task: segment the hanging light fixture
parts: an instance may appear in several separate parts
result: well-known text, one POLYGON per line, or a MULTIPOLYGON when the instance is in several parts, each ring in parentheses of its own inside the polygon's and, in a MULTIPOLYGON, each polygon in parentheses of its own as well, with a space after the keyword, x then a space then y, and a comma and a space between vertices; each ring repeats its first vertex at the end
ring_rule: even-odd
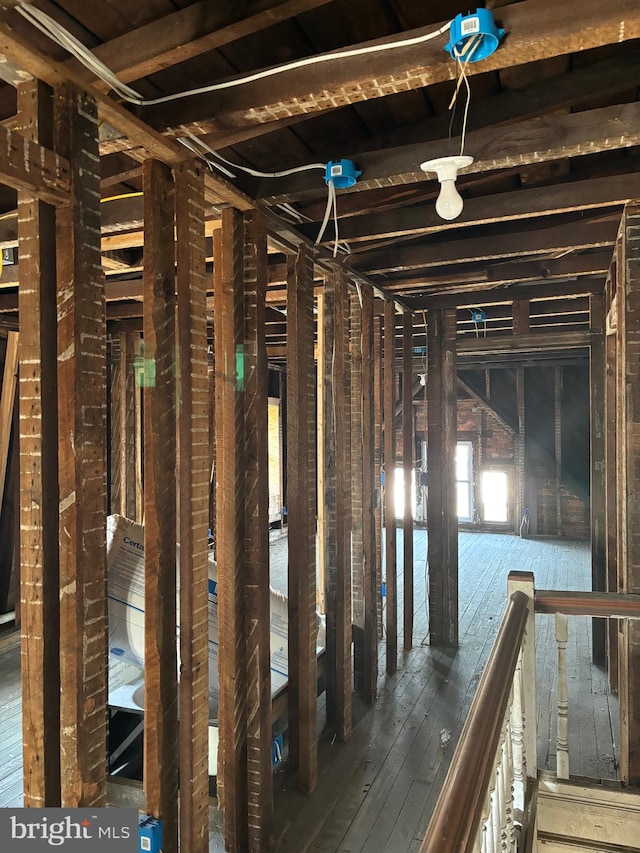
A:
POLYGON ((473 157, 466 155, 461 156, 447 156, 430 160, 421 164, 420 168, 426 173, 435 172, 441 186, 440 193, 436 202, 436 210, 439 216, 446 220, 453 220, 459 216, 463 208, 463 201, 456 188, 455 182, 457 177, 458 170, 473 164, 473 157))

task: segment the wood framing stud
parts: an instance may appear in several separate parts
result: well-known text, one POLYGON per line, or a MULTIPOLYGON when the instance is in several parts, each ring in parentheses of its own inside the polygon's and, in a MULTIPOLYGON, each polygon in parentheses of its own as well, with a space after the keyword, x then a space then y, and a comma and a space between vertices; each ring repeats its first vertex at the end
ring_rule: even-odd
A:
POLYGON ((384 303, 383 386, 384 462, 384 496, 385 562, 386 588, 386 672, 392 676, 397 670, 397 576, 395 492, 394 487, 396 464, 395 408, 396 402, 396 390, 395 335, 396 331, 395 304, 390 301, 384 303))
POLYGON ((457 647, 458 643, 458 529, 456 503, 455 455, 457 438, 456 349, 456 311, 451 309, 429 311, 427 326, 427 343, 428 359, 427 392, 428 445, 427 452, 429 490, 427 499, 429 586, 429 619, 431 645, 457 647))
POLYGON ((105 446, 106 422, 106 360, 104 280, 100 260, 100 236, 98 126, 96 106, 93 99, 69 83, 55 89, 55 149, 71 163, 71 206, 58 209, 56 225, 58 352, 59 512, 60 572, 60 659, 62 692, 60 721, 61 743, 61 803, 63 807, 104 806, 106 802, 107 668, 106 530, 106 469, 105 446))
POLYGON ((270 608, 269 565, 269 527, 268 372, 265 336, 265 326, 267 274, 267 246, 264 222, 259 211, 244 214, 244 294, 245 310, 244 381, 246 470, 245 475, 245 565, 244 579, 246 616, 248 833, 249 851, 260 853, 269 849, 272 829, 273 791, 271 752, 270 608))
MULTIPOLYGON (((604 326, 605 322, 603 294, 590 296, 590 322, 591 340, 589 369, 590 375, 590 450, 591 472, 590 477, 592 590, 605 592, 607 585, 606 558, 605 456, 605 342, 604 326)), ((592 623, 592 650, 594 663, 604 666, 606 658, 606 634, 607 626, 605 620, 595 618, 592 623)))
POLYGON ((143 317, 144 331, 144 425, 145 611, 154 618, 145 618, 145 682, 144 785, 148 812, 163 820, 163 849, 169 853, 176 853, 178 841, 178 705, 176 669, 176 495, 176 416, 174 207, 175 193, 171 170, 156 159, 143 163, 143 186, 145 205, 145 252, 143 317))
POLYGON ((351 698, 352 692, 352 581, 351 525, 352 521, 350 447, 351 443, 350 406, 349 325, 349 299, 347 278, 343 270, 337 270, 334 275, 335 298, 334 303, 334 353, 333 370, 336 470, 336 534, 337 538, 335 592, 336 638, 336 729, 339 740, 347 740, 351 734, 352 718, 351 698))
POLYGON ((362 696, 369 705, 375 701, 377 693, 378 661, 378 623, 377 608, 379 586, 376 541, 376 486, 380 469, 376 465, 376 421, 374 383, 375 364, 374 349, 374 329, 373 292, 369 287, 362 290, 362 321, 361 344, 362 366, 362 386, 361 390, 363 466, 362 471, 362 515, 364 626, 362 696))
POLYGON ((219 720, 220 746, 218 756, 218 794, 224 816, 224 833, 226 848, 233 853, 242 850, 248 843, 247 730, 246 648, 244 571, 245 553, 245 494, 244 385, 244 235, 242 214, 229 207, 223 211, 220 255, 216 258, 214 285, 216 487, 216 552, 219 598, 219 720))
MULTIPOLYGON (((29 808, 60 805, 60 695, 58 517, 58 471, 55 227, 55 211, 26 192, 18 192, 20 338, 19 342, 20 478, 21 654, 23 739, 24 805, 29 808)), ((18 119, 21 133, 49 146, 53 145, 53 105, 51 88, 32 80, 18 87, 18 119)))
POLYGON ((404 492, 403 534, 403 628, 404 650, 411 650, 413 640, 414 584, 413 561, 414 557, 413 540, 413 472, 414 450, 413 409, 413 317, 408 311, 403 316, 403 370, 402 425, 404 492))
POLYGON ((209 518, 209 396, 207 350, 204 202, 204 179, 201 165, 188 162, 178 167, 175 172, 177 276, 177 346, 179 354, 178 397, 178 455, 180 570, 180 848, 198 853, 207 853, 209 846, 208 722, 209 718, 208 577, 207 533, 209 518))
POLYGON ((287 485, 289 574, 288 579, 289 611, 289 726, 291 759, 298 770, 298 786, 305 792, 311 791, 317 783, 318 765, 317 749, 316 580, 316 462, 314 332, 313 263, 309 249, 301 248, 296 256, 289 256, 287 299, 287 485))
MULTIPOLYGON (((640 373, 640 221, 640 204, 631 204, 625 210, 621 223, 622 241, 618 269, 617 305, 619 314, 617 326, 618 348, 618 397, 617 401, 619 466, 618 471, 618 526, 620 547, 618 561, 622 593, 640 593, 640 544, 636 532, 640 523, 640 493, 638 489, 638 474, 640 461, 640 442, 638 426, 640 422, 640 406, 637 390, 640 373)), ((624 620, 620 637, 620 677, 621 779, 628 785, 640 785, 640 682, 637 677, 640 660, 640 626, 637 621, 624 620)))

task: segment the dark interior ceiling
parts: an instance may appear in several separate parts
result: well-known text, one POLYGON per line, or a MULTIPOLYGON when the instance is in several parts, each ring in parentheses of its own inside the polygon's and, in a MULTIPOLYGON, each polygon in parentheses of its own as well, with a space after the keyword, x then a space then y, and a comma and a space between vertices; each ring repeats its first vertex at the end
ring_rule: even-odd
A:
MULTIPOLYGON (((640 3, 636 0, 495 0, 486 4, 507 34, 492 57, 466 66, 471 92, 465 146, 475 161, 457 180, 465 205, 459 219, 445 223, 434 211, 438 182, 421 171, 420 162, 459 151, 466 90, 462 85, 454 115, 448 110, 459 69, 444 50, 446 34, 423 43, 305 66, 237 86, 156 105, 125 107, 160 133, 199 148, 201 142, 233 164, 268 172, 350 157, 363 174, 354 188, 338 192, 339 235, 351 252, 339 254, 345 266, 418 312, 436 305, 485 305, 488 335, 509 326, 503 304, 521 294, 533 298, 532 327, 575 330, 588 324, 587 294, 602 287, 610 262, 622 206, 628 199, 640 197, 640 3)), ((203 86, 330 51, 422 35, 471 10, 457 0, 232 0, 62 0, 33 2, 90 49, 122 80, 148 99, 203 86)), ((102 129, 102 181, 103 205, 104 259, 111 319, 140 315, 142 244, 141 161, 146 155, 139 141, 105 119, 102 129)), ((316 240, 328 193, 319 169, 277 178, 252 177, 229 166, 235 176, 224 179, 273 213, 269 302, 274 309, 284 306, 285 263, 279 248, 303 237, 316 240)), ((9 61, 0 65, 0 117, 15 127, 15 83, 22 68, 33 72, 33 55, 54 59, 95 82, 95 78, 65 51, 17 13, 12 0, 0 18, 0 49, 9 61)), ((15 246, 15 193, 0 188, 0 243, 15 246)), ((16 267, 4 266, 0 283, 0 308, 11 312, 17 284, 16 267)), ((271 344, 283 340, 283 318, 272 312, 271 344)), ((468 307, 460 308, 460 332, 473 334, 468 307)), ((331 222, 325 233, 326 257, 330 256, 334 235, 331 222)), ((221 209, 214 201, 210 208, 211 234, 221 209)))

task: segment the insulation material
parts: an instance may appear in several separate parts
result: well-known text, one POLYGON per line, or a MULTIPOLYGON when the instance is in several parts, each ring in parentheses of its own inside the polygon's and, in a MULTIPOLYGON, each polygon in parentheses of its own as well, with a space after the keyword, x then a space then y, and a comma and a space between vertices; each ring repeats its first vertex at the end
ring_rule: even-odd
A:
MULTIPOLYGON (((107 518, 107 550, 109 629, 109 662, 110 692, 139 676, 144 667, 144 527, 117 514, 107 518)), ((273 695, 287 683, 288 671, 288 610, 287 597, 271 588, 271 687, 273 695)), ((216 565, 211 554, 209 560, 209 688, 210 716, 216 717, 219 696, 218 673, 218 603, 216 565)), ((319 620, 318 644, 321 649, 324 644, 324 624, 319 620)))

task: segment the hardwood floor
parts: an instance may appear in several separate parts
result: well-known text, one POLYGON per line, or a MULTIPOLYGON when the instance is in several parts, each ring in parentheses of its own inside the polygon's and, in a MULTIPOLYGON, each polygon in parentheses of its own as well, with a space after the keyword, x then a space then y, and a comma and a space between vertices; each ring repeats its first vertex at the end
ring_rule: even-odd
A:
MULTIPOLYGON (((398 653, 398 672, 392 677, 385 676, 384 643, 380 643, 379 701, 370 709, 354 698, 355 728, 349 743, 336 743, 328 732, 320 735, 320 776, 317 790, 307 797, 299 793, 285 768, 276 772, 276 853, 400 853, 417 851, 505 607, 507 573, 513 569, 533 570, 538 588, 588 589, 591 577, 589 542, 521 539, 513 536, 461 532, 460 537, 460 648, 452 653, 429 647, 425 593, 426 533, 415 531, 415 606, 413 650, 398 653)), ((571 774, 614 780, 617 775, 618 710, 616 697, 608 693, 606 673, 590 664, 591 624, 586 617, 570 617, 568 655, 571 774)), ((22 778, 19 640, 16 633, 0 636, 0 806, 18 806, 22 799, 22 778)), ((539 767, 555 769, 555 654, 554 623, 551 617, 537 616, 539 767)), ((286 536, 272 541, 272 586, 286 588, 286 536)), ((212 814, 211 851, 223 851, 217 812, 212 814)), ((398 571, 399 607, 402 601, 402 571, 398 571)), ((399 531, 399 554, 403 546, 399 531)))

